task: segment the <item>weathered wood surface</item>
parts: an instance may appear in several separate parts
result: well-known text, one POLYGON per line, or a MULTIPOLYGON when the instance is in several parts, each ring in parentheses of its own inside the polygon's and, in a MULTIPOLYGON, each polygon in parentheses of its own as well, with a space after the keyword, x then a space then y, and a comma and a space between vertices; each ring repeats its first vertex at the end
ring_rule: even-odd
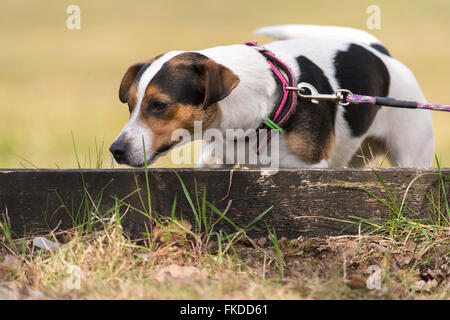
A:
MULTIPOLYGON (((176 169, 194 200, 195 196, 194 178, 200 193, 206 187, 208 200, 223 210, 232 199, 231 207, 227 216, 240 227, 244 227, 259 214, 272 205, 273 209, 263 219, 271 228, 275 228, 277 235, 291 238, 303 235, 311 236, 338 235, 346 225, 322 217, 342 219, 348 220, 348 216, 357 216, 367 218, 388 217, 388 208, 357 187, 339 182, 339 180, 360 184, 382 198, 387 199, 386 193, 374 174, 369 170, 354 170, 350 169, 326 170, 283 169, 274 175, 265 175, 258 170, 237 169, 233 170, 212 170, 176 169)), ((0 214, 7 212, 15 236, 20 237, 26 234, 47 232, 57 226, 64 228, 72 227, 71 219, 67 211, 76 212, 82 201, 84 179, 90 198, 96 200, 104 188, 102 200, 99 210, 103 212, 114 206, 115 198, 121 199, 133 194, 124 201, 139 209, 143 207, 137 193, 132 194, 139 184, 145 203, 146 191, 144 170, 121 169, 115 170, 83 170, 82 175, 79 170, 0 170, 0 214)), ((410 182, 416 177, 421 175, 409 191, 408 204, 421 214, 426 215, 430 213, 430 206, 423 191, 438 190, 438 178, 435 171, 420 171, 412 169, 381 169, 377 171, 391 190, 396 186, 398 195, 402 195, 410 182)), ((194 220, 174 169, 149 169, 152 210, 165 215, 170 214, 175 194, 177 197, 177 215, 194 220)), ((123 222, 126 230, 133 236, 139 236, 144 230, 145 216, 133 210, 128 210, 123 222)), ((268 231, 264 222, 259 222, 250 233, 255 236, 265 235, 268 231)), ((354 228, 345 230, 346 234, 357 232, 354 228)), ((446 169, 443 174, 450 175, 450 170, 446 169)), ((222 224, 223 228, 230 231, 229 226, 222 224)))

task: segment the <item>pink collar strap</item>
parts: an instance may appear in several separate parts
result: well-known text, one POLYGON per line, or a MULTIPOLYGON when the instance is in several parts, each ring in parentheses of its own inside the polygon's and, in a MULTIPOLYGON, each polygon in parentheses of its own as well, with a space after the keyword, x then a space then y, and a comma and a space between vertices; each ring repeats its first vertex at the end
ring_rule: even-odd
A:
POLYGON ((266 135, 262 138, 260 138, 257 148, 257 152, 259 152, 260 148, 263 143, 267 143, 270 139, 271 128, 277 130, 281 133, 284 132, 282 128, 286 123, 290 116, 294 113, 295 109, 297 95, 294 91, 286 89, 289 87, 296 87, 296 83, 295 78, 290 68, 272 53, 259 45, 255 42, 246 42, 245 45, 255 47, 266 59, 274 74, 276 81, 281 88, 282 93, 276 106, 270 115, 260 126, 257 130, 258 136, 261 129, 266 129, 266 135))

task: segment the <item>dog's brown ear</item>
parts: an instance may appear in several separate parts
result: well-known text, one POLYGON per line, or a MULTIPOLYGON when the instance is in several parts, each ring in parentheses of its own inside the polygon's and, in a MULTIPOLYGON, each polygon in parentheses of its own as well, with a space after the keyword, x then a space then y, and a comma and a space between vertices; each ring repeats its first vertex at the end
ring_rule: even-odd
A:
POLYGON ((199 75, 201 84, 204 88, 205 96, 203 104, 205 109, 211 105, 223 99, 228 96, 231 92, 238 84, 240 80, 239 77, 226 67, 211 60, 212 59, 208 59, 195 65, 195 69, 199 75))
POLYGON ((119 91, 119 96, 120 100, 122 103, 126 103, 128 101, 128 97, 130 88, 138 73, 144 64, 145 63, 136 63, 129 67, 128 69, 123 76, 119 91))

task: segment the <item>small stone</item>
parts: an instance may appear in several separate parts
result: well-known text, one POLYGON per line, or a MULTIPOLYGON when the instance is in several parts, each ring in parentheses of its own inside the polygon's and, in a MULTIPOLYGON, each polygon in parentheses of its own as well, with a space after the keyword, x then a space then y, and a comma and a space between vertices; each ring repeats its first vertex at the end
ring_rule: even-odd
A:
POLYGON ((140 253, 136 254, 137 257, 141 259, 145 262, 148 262, 152 256, 152 253, 140 253))
POLYGON ((58 247, 58 244, 47 239, 42 237, 37 237, 33 239, 33 246, 37 247, 41 249, 53 251, 56 251, 58 247))

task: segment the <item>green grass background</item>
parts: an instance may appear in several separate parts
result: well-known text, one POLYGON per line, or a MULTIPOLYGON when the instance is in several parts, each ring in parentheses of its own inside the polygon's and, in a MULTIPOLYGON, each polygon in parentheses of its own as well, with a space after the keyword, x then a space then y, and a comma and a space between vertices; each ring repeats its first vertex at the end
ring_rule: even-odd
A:
MULTIPOLYGON (((77 167, 72 141, 73 134, 80 159, 84 161, 90 157, 94 159, 95 139, 100 144, 104 142, 104 152, 102 158, 107 167, 112 161, 106 149, 128 119, 128 108, 118 100, 118 89, 122 75, 129 65, 173 49, 190 50, 254 40, 266 42, 270 39, 252 35, 252 30, 265 25, 292 23, 303 23, 347 26, 366 29, 367 5, 375 4, 381 7, 381 29, 372 33, 381 39, 395 57, 401 60, 412 69, 429 101, 435 103, 450 104, 450 0, 412 1, 303 1, 299 0, 219 1, 111 1, 99 0, 43 1, 2 0, 0 4, 0 168, 31 166, 25 159, 42 168, 66 168, 77 167), (67 8, 71 3, 81 6, 81 30, 66 29, 67 8)), ((436 136, 436 151, 444 166, 450 166, 450 114, 435 112, 433 116, 436 136)), ((169 166, 171 161, 165 156, 153 166, 169 166)))

